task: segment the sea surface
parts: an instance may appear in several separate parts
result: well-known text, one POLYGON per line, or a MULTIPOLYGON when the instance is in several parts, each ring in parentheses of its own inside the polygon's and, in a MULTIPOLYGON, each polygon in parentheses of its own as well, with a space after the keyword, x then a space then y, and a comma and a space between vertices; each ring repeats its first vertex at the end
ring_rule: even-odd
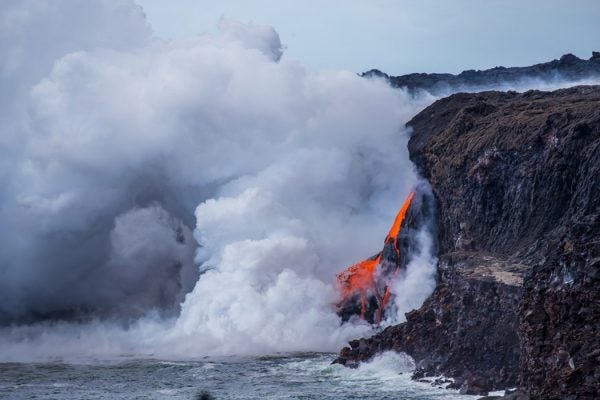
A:
POLYGON ((411 360, 402 355, 387 353, 357 369, 351 369, 331 364, 335 354, 303 354, 274 357, 243 358, 237 357, 183 361, 140 360, 130 359, 106 361, 90 361, 79 363, 0 363, 0 399, 178 399, 195 400, 203 398, 222 399, 443 399, 473 399, 478 397, 459 395, 456 391, 438 388, 428 383, 415 382, 410 379, 411 360))

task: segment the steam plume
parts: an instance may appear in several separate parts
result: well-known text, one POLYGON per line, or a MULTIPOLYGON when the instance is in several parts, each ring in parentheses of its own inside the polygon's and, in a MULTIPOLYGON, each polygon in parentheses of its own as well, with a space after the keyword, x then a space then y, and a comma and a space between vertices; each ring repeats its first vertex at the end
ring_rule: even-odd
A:
MULTIPOLYGON (((405 122, 435 98, 426 94, 416 98, 379 80, 364 79, 349 71, 314 72, 282 56, 282 44, 273 27, 222 20, 219 33, 177 41, 163 41, 153 37, 140 8, 127 0, 56 1, 51 4, 17 0, 3 3, 0 24, 1 85, 0 98, 0 222, 0 324, 18 324, 0 330, 0 360, 104 353, 109 354, 135 353, 169 357, 304 350, 334 351, 349 338, 369 332, 368 325, 341 325, 333 306, 339 296, 333 285, 336 272, 365 254, 376 253, 400 203, 420 181, 407 155, 405 122), (54 323, 23 324, 56 317, 92 319, 84 324, 54 323)), ((397 318, 427 296, 435 283, 430 234, 422 233, 422 254, 406 269, 409 289, 397 285, 397 318)))

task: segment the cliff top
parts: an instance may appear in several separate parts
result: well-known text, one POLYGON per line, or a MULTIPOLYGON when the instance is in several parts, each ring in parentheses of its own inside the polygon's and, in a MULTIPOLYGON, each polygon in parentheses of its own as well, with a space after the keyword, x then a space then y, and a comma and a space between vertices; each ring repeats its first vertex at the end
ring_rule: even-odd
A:
POLYGON ((433 185, 435 196, 443 202, 441 218, 453 219, 452 223, 442 220, 441 244, 442 252, 467 251, 487 251, 507 257, 515 255, 522 263, 524 254, 530 256, 525 263, 539 262, 551 252, 544 246, 569 246, 569 238, 579 237, 600 219, 600 185, 597 178, 600 174, 600 86, 580 86, 553 91, 459 93, 437 101, 412 119, 408 124, 413 130, 409 145, 410 155, 433 185))

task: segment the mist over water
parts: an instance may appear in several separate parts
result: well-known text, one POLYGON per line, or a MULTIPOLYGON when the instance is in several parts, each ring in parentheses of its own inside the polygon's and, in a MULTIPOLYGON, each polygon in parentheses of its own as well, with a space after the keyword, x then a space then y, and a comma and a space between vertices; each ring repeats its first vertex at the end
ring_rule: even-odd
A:
MULTIPOLYGON (((286 59, 280 37, 272 27, 221 19, 218 33, 169 42, 153 36, 141 9, 129 1, 89 1, 60 0, 48 5, 33 1, 4 2, 0 19, 0 54, 2 58, 0 106, 0 223, 0 359, 4 361, 47 359, 110 358, 125 354, 165 358, 192 358, 207 355, 251 355, 296 351, 337 351, 347 340, 371 332, 367 324, 342 324, 333 305, 338 301, 334 275, 348 265, 379 251, 397 209, 420 180, 408 156, 406 122, 436 98, 425 93, 415 97, 375 79, 364 79, 349 71, 310 71, 298 61, 286 59)), ((423 247, 394 286, 396 314, 388 323, 399 321, 429 295, 435 286, 434 242, 426 230, 418 238, 423 247)))

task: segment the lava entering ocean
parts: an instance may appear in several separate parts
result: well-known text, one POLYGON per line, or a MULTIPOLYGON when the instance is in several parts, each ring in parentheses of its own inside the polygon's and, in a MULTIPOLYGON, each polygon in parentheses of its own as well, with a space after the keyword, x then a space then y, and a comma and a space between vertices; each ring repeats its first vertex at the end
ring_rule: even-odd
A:
POLYGON ((401 250, 402 246, 400 242, 399 237, 406 216, 415 193, 411 192, 400 209, 388 234, 385 239, 383 250, 375 255, 349 267, 336 276, 339 283, 342 296, 342 300, 338 305, 338 313, 344 322, 355 315, 371 323, 380 323, 391 296, 388 283, 396 275, 406 266, 406 254, 401 250))

